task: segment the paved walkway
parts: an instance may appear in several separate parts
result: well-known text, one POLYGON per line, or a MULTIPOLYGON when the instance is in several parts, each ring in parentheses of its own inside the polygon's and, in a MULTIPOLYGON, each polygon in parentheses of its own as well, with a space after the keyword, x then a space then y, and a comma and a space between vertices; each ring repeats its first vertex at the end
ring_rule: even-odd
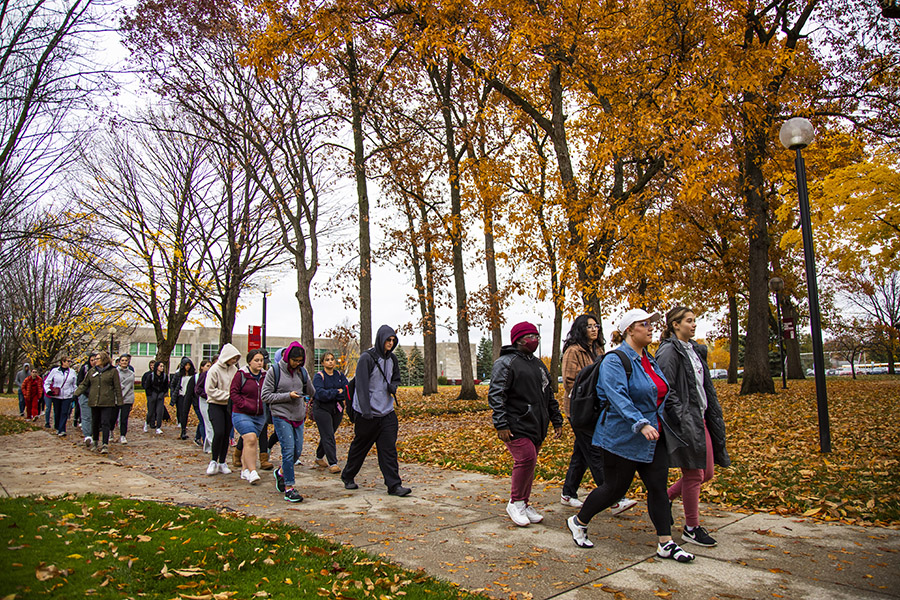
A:
MULTIPOLYGON (((163 436, 132 432, 127 448, 113 443, 108 457, 89 452, 77 444, 77 431, 64 440, 43 431, 0 437, 0 489, 7 496, 96 492, 207 507, 223 507, 269 518, 279 518, 316 533, 390 559, 411 569, 422 568, 432 575, 496 597, 586 599, 651 599, 770 598, 823 599, 900 598, 900 531, 824 524, 802 519, 720 511, 710 506, 703 507, 704 522, 720 542, 717 548, 688 547, 699 557, 688 566, 654 558, 655 538, 643 503, 621 516, 598 515, 589 528, 594 550, 577 549, 563 521, 574 511, 558 503, 559 488, 537 486, 532 502, 546 515, 543 523, 525 528, 514 527, 505 514, 507 479, 415 465, 400 465, 405 484, 414 488, 410 498, 388 497, 372 456, 358 477, 359 491, 345 491, 337 476, 307 466, 298 468, 298 487, 306 498, 302 504, 288 504, 276 493, 270 473, 263 472, 263 483, 252 488, 237 475, 206 477, 207 458, 192 443, 175 440, 175 428, 167 427, 163 436), (42 459, 22 461, 22 450, 42 459)), ((310 463, 308 443, 304 457, 310 463)), ((681 513, 676 503, 676 522, 681 513)))

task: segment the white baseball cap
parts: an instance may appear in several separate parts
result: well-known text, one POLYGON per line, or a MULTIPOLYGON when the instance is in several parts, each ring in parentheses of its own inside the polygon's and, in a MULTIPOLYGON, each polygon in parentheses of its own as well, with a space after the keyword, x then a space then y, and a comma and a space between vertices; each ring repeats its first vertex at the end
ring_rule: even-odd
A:
POLYGON ((618 323, 617 329, 621 334, 625 333, 626 329, 636 322, 643 321, 654 323, 662 319, 662 315, 657 312, 649 313, 642 309, 631 309, 625 313, 618 323))

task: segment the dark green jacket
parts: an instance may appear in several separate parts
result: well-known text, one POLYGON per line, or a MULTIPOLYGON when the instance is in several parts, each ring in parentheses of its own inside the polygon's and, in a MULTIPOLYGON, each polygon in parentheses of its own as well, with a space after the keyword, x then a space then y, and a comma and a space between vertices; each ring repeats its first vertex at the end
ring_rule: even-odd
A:
POLYGON ((111 364, 103 368, 95 367, 89 370, 80 386, 76 389, 75 398, 85 393, 88 397, 88 406, 93 407, 105 407, 120 406, 124 404, 120 380, 117 369, 111 364))

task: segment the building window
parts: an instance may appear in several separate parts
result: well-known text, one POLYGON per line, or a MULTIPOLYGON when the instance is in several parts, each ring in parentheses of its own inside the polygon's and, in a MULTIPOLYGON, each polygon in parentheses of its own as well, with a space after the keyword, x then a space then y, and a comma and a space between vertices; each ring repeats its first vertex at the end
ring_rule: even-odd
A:
POLYGON ((214 356, 218 355, 219 349, 219 344, 202 344, 202 360, 212 360, 214 356))
POLYGON ((133 356, 156 356, 157 352, 157 344, 148 342, 132 342, 130 345, 130 353, 133 356))
POLYGON ((177 357, 191 357, 191 352, 192 348, 191 344, 176 344, 173 351, 173 355, 177 357))

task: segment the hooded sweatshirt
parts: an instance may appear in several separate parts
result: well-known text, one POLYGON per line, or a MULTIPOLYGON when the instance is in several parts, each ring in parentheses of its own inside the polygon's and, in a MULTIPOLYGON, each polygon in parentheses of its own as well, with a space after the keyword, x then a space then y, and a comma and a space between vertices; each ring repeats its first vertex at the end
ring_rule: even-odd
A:
MULTIPOLYGON (((302 345, 295 341, 288 346, 283 353, 281 359, 267 372, 262 389, 262 397, 264 402, 269 405, 272 416, 280 418, 297 423, 305 422, 307 405, 303 397, 313 397, 316 391, 302 362, 297 369, 291 369, 288 361, 292 348, 298 347, 303 350, 302 345), (275 389, 275 369, 280 369, 278 385, 275 389), (291 391, 298 393, 299 397, 295 399, 290 396, 291 391)), ((303 353, 305 363, 305 350, 303 353)))
POLYGON ((225 344, 220 351, 218 361, 209 369, 205 383, 205 390, 209 404, 227 405, 229 401, 230 395, 231 384, 238 369, 236 364, 227 367, 226 363, 231 359, 240 356, 240 352, 231 344, 225 344))
POLYGON ((25 379, 31 376, 31 367, 29 363, 24 363, 23 368, 16 374, 15 381, 15 386, 21 388, 22 385, 25 379))
POLYGON ((194 394, 192 389, 189 395, 187 386, 192 377, 197 373, 193 363, 189 357, 183 357, 180 362, 178 370, 172 376, 170 380, 170 395, 173 400, 177 400, 180 397, 188 397, 193 400, 194 394), (190 374, 188 371, 188 366, 190 366, 190 374))
POLYGON ((363 353, 358 360, 355 378, 355 387, 353 403, 354 409, 361 414, 363 418, 382 417, 394 411, 394 397, 400 383, 399 364, 392 350, 398 346, 396 342, 390 352, 385 353, 384 344, 390 338, 398 339, 395 332, 389 325, 382 325, 378 330, 374 346, 363 353))
POLYGON ((128 367, 124 368, 124 369, 117 365, 116 368, 118 372, 122 391, 123 400, 124 404, 134 404, 135 394, 135 373, 128 367))

